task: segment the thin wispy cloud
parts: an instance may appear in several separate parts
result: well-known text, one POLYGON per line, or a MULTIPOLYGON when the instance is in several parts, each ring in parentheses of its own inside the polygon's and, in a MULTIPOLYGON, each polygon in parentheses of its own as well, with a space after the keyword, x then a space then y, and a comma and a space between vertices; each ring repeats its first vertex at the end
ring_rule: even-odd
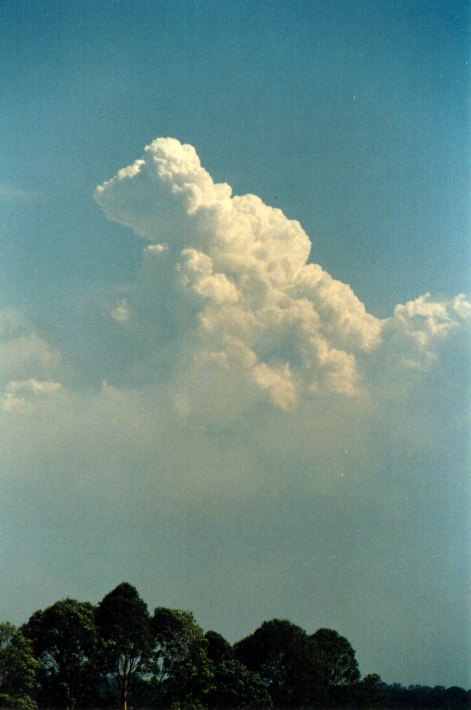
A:
POLYGON ((25 188, 11 183, 0 182, 0 200, 6 202, 10 201, 15 202, 28 201, 32 201, 40 199, 44 197, 44 193, 39 190, 29 188, 25 188))

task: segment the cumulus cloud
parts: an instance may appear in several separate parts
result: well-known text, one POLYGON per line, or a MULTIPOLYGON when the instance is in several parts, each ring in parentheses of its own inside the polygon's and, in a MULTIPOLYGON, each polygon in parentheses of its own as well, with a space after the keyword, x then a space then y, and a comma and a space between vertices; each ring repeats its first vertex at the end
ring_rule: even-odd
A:
POLYGON ((436 351, 442 342, 454 332, 464 325, 471 316, 471 304, 462 293, 451 299, 436 300, 428 293, 402 305, 395 306, 394 317, 385 323, 385 330, 391 338, 399 337, 402 341, 400 346, 409 357, 408 362, 415 362, 416 366, 429 363, 436 358, 436 351), (415 356, 416 360, 411 359, 415 356))
POLYGON ((192 608, 203 625, 220 630, 234 641, 273 615, 288 618, 313 631, 321 625, 340 629, 362 653, 362 671, 383 672, 384 637, 388 639, 386 668, 397 658, 397 675, 385 679, 439 682, 442 667, 457 666, 470 656, 458 650, 453 635, 465 646, 461 581, 449 585, 465 555, 465 394, 463 382, 465 327, 471 312, 467 297, 441 298, 426 294, 397 307, 388 319, 372 316, 351 289, 311 261, 311 242, 299 223, 251 195, 233 196, 228 184, 216 185, 192 148, 172 139, 158 139, 148 146, 143 157, 97 188, 95 196, 106 216, 134 230, 143 240, 143 264, 135 283, 113 290, 62 339, 61 350, 13 310, 0 313, 0 330, 3 400, 2 449, 2 493, 8 502, 2 522, 9 560, 9 599, 15 598, 16 588, 38 589, 48 604, 68 594, 97 600, 121 579, 130 579, 150 602, 192 608), (404 639, 419 639, 413 653, 403 655, 404 639), (421 659, 423 673, 406 668, 410 657, 421 659), (370 636, 372 626, 384 629, 379 639, 370 636), (33 522, 30 527, 18 528, 18 518, 33 522))
MULTIPOLYGON (((217 184, 201 165, 195 149, 172 138, 159 138, 145 148, 145 156, 96 188, 95 197, 107 217, 129 227, 151 243, 145 249, 146 257, 166 255, 165 266, 155 266, 154 280, 166 282, 165 292, 156 288, 159 298, 149 306, 159 313, 171 300, 187 310, 185 326, 191 334, 194 363, 236 371, 282 410, 294 407, 299 399, 328 393, 354 397, 368 392, 368 369, 390 358, 405 368, 428 367, 436 357, 441 342, 470 315, 470 305, 464 296, 440 301, 425 295, 396 309, 393 318, 379 319, 368 312, 349 286, 331 277, 318 264, 308 262, 312 243, 298 222, 287 218, 282 211, 266 205, 255 195, 233 196, 229 184, 217 184)), ((131 313, 127 301, 122 301, 113 313, 116 320, 127 321, 131 313)))
POLYGON ((26 404, 30 396, 44 396, 53 395, 62 389, 62 383, 51 381, 39 381, 34 379, 30 379, 25 381, 12 381, 8 383, 4 391, 3 408, 6 411, 11 411, 16 408, 26 404))
POLYGON ((61 359, 60 353, 57 348, 48 343, 23 317, 19 312, 13 309, 4 309, 0 314, 0 380, 8 380, 26 374, 30 376, 40 376, 49 373, 57 367, 61 359))

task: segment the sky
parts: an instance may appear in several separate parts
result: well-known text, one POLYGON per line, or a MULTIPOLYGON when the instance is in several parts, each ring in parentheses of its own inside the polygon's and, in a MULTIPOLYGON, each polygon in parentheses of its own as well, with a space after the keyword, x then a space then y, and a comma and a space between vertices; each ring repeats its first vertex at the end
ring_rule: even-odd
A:
POLYGON ((0 1, 0 182, 1 238, 0 279, 1 491, 0 504, 1 618, 20 625, 35 611, 67 596, 96 602, 123 580, 134 585, 149 605, 191 609, 204 629, 216 629, 233 643, 270 618, 287 618, 312 633, 321 627, 334 628, 353 644, 363 676, 376 671, 388 683, 470 686, 469 527, 469 226, 469 2, 454 0, 211 1, 90 0, 0 1))

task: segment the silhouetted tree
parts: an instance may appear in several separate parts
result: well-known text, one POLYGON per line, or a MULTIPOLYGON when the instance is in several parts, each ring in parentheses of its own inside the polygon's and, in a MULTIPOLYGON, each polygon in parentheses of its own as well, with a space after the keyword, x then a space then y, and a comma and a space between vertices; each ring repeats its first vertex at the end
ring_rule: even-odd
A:
POLYGON ((337 631, 325 628, 322 628, 317 631, 311 637, 320 653, 323 658, 324 668, 328 686, 349 685, 358 682, 360 678, 360 674, 354 651, 348 640, 344 637, 339 635, 337 631))
POLYGON ((260 710, 272 707, 272 701, 265 682, 259 677, 250 671, 242 664, 235 660, 227 660, 219 663, 215 668, 211 689, 207 696, 208 707, 217 710, 232 709, 245 710, 260 710))
POLYGON ((318 698, 325 681, 322 660, 316 652, 315 646, 304 630, 287 620, 274 619, 263 623, 254 633, 234 645, 235 656, 250 670, 256 673, 266 684, 275 706, 284 707, 299 707, 318 698))
POLYGON ((459 687, 385 685, 378 674, 369 674, 360 681, 358 665, 351 643, 335 630, 323 628, 310 635, 288 620, 275 619, 265 622, 251 634, 233 646, 216 631, 203 631, 190 611, 158 607, 151 618, 145 603, 132 585, 122 583, 104 597, 97 607, 71 599, 62 600, 43 610, 36 611, 20 630, 7 623, 0 623, 0 708, 23 710, 73 710, 78 707, 110 708, 119 703, 122 710, 131 706, 175 710, 250 710, 334 708, 338 710, 470 710, 471 692, 459 687))
POLYGON ((222 635, 215 631, 209 630, 203 635, 207 642, 207 653, 209 658, 213 663, 218 664, 224 661, 232 660, 233 656, 233 650, 231 645, 222 635))
POLYGON ((34 653, 40 664, 38 677, 40 684, 39 699, 41 703, 51 704, 56 707, 74 708, 77 704, 88 701, 93 693, 93 661, 97 646, 97 633, 94 621, 93 605, 67 598, 33 614, 22 628, 24 635, 31 640, 34 653))
POLYGON ((470 695, 467 691, 462 688, 457 686, 451 686, 445 691, 444 696, 444 704, 447 709, 452 710, 460 710, 469 707, 470 695))
POLYGON ((207 654, 208 641, 204 638, 203 631, 189 611, 159 607, 155 609, 152 621, 153 653, 153 670, 155 688, 162 704, 168 705, 179 702, 189 706, 203 702, 210 688, 213 674, 212 665, 207 654))
POLYGON ((141 598, 135 588, 127 583, 122 583, 103 598, 96 611, 96 623, 101 636, 100 659, 99 666, 105 677, 111 677, 116 686, 119 697, 121 708, 127 710, 130 692, 139 680, 141 675, 146 672, 152 649, 152 641, 150 619, 146 604, 141 598))
POLYGON ((383 707, 386 699, 386 685, 378 674, 373 673, 364 677, 358 685, 358 690, 357 697, 362 708, 372 708, 383 707))

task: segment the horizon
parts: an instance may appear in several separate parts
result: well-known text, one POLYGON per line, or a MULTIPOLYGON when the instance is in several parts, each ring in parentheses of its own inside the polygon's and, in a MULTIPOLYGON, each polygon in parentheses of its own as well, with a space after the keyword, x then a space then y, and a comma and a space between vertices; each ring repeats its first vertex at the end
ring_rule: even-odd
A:
MULTIPOLYGON (((84 599, 79 600, 68 597, 62 600, 57 600, 43 611, 56 606, 60 606, 62 602, 67 601, 77 602, 80 604, 90 604, 95 613, 100 607, 102 603, 110 594, 115 593, 120 587, 125 586, 136 592, 136 596, 144 602, 144 606, 147 611, 149 620, 159 612, 163 610, 189 612, 196 625, 204 636, 208 633, 215 633, 221 636, 216 628, 207 629, 202 628, 197 619, 195 618, 191 609, 180 609, 158 606, 153 608, 147 604, 146 600, 141 597, 138 590, 126 580, 122 580, 114 589, 107 592, 103 598, 94 603, 84 599)), ((240 642, 245 641, 261 629, 264 625, 279 621, 286 622, 306 633, 307 636, 313 636, 321 630, 333 631, 337 634, 337 630, 322 627, 313 631, 306 630, 295 624, 289 619, 264 619, 257 628, 249 631, 245 637, 229 642, 231 648, 234 650, 240 642)), ((395 681, 388 684, 377 674, 373 670, 368 673, 360 673, 358 680, 355 682, 360 684, 369 676, 378 676, 379 680, 390 687, 397 686, 410 689, 420 687, 424 688, 427 687, 431 688, 444 687, 438 685, 424 686, 417 684, 409 684, 409 686, 405 686, 399 681, 395 681)), ((345 639, 350 646, 354 660, 356 660, 357 653, 357 649, 351 647, 349 640, 345 639)), ((24 634, 23 625, 27 626, 34 614, 18 627, 24 634)), ((229 640, 222 636, 222 639, 227 642, 229 640)), ((469 693, 471 689, 463 688, 469 693)), ((339 634, 342 639, 346 638, 339 634)), ((341 685, 345 684, 344 680, 341 685)))

